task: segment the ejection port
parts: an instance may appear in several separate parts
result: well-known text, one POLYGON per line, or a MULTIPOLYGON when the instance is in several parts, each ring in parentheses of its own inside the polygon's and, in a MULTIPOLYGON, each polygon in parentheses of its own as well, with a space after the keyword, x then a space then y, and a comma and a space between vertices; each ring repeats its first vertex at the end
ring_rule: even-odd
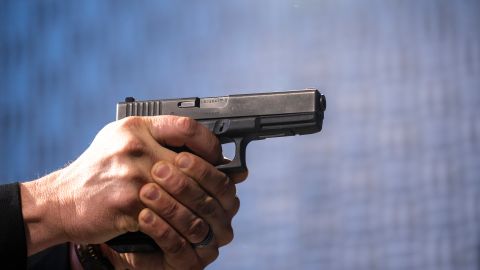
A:
POLYGON ((181 108, 186 108, 199 107, 199 98, 197 98, 190 100, 186 100, 178 102, 178 107, 181 108))

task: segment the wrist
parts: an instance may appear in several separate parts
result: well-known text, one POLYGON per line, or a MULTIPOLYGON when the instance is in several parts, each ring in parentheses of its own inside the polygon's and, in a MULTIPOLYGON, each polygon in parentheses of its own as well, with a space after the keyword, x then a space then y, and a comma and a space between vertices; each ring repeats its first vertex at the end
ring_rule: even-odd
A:
POLYGON ((36 253, 51 246, 62 243, 68 240, 61 226, 62 223, 59 214, 59 208, 57 196, 54 191, 55 182, 58 172, 55 172, 46 176, 36 180, 20 184, 20 188, 22 211, 24 221, 28 256, 36 253))

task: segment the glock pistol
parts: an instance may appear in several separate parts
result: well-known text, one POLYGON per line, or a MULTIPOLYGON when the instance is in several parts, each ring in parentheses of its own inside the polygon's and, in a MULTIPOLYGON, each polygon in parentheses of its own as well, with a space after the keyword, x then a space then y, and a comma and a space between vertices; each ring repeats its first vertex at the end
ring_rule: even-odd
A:
MULTIPOLYGON (((309 89, 279 92, 244 94, 215 97, 197 98, 199 97, 173 99, 138 101, 131 97, 127 97, 124 102, 117 103, 116 120, 131 116, 142 116, 173 115, 189 117, 204 125, 219 138, 221 144, 235 142, 235 155, 231 162, 216 167, 226 173, 247 171, 245 157, 246 147, 249 142, 267 138, 309 134, 321 131, 326 105, 326 99, 317 89, 309 89)), ((122 234, 106 243, 119 252, 147 252, 159 249, 155 242, 145 234, 139 232, 122 234)), ((178 151, 188 151, 188 149, 174 149, 178 151)))

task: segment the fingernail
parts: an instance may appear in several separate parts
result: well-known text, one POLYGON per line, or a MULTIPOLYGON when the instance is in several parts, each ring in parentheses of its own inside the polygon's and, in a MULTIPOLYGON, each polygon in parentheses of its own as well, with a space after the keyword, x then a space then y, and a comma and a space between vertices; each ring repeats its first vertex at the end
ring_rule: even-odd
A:
POLYGON ((178 161, 178 166, 181 168, 186 168, 190 166, 191 162, 189 157, 185 155, 183 155, 183 157, 182 155, 178 161))
POLYGON ((144 196, 148 199, 154 201, 152 200, 157 200, 159 198, 160 194, 157 187, 151 186, 144 194, 144 196))
POLYGON ((154 218, 153 213, 149 211, 145 211, 145 212, 142 217, 142 220, 147 224, 151 224, 153 222, 154 218))
POLYGON ((159 178, 164 178, 169 175, 170 170, 169 166, 165 164, 157 164, 154 170, 155 177, 156 175, 159 178))

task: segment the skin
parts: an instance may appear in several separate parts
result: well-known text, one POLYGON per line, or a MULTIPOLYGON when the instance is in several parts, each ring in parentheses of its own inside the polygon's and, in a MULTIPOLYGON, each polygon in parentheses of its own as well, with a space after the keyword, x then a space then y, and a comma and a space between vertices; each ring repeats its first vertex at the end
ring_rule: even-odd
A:
POLYGON ((235 184, 245 179, 248 174, 225 175, 213 166, 224 162, 219 141, 208 129, 189 118, 172 116, 130 117, 109 124, 100 131, 86 151, 76 160, 66 167, 39 179, 21 184, 21 200, 26 232, 28 256, 51 246, 65 242, 86 243, 102 243, 126 232, 141 231, 153 238, 163 252, 144 254, 119 254, 102 244, 102 251, 117 269, 202 269, 218 257, 218 248, 229 243, 233 238, 231 222, 239 207, 235 184), (207 247, 194 249, 190 244, 202 241, 207 234, 209 225, 214 233, 214 239, 207 247), (193 153, 175 153, 167 148, 187 146, 193 153))

